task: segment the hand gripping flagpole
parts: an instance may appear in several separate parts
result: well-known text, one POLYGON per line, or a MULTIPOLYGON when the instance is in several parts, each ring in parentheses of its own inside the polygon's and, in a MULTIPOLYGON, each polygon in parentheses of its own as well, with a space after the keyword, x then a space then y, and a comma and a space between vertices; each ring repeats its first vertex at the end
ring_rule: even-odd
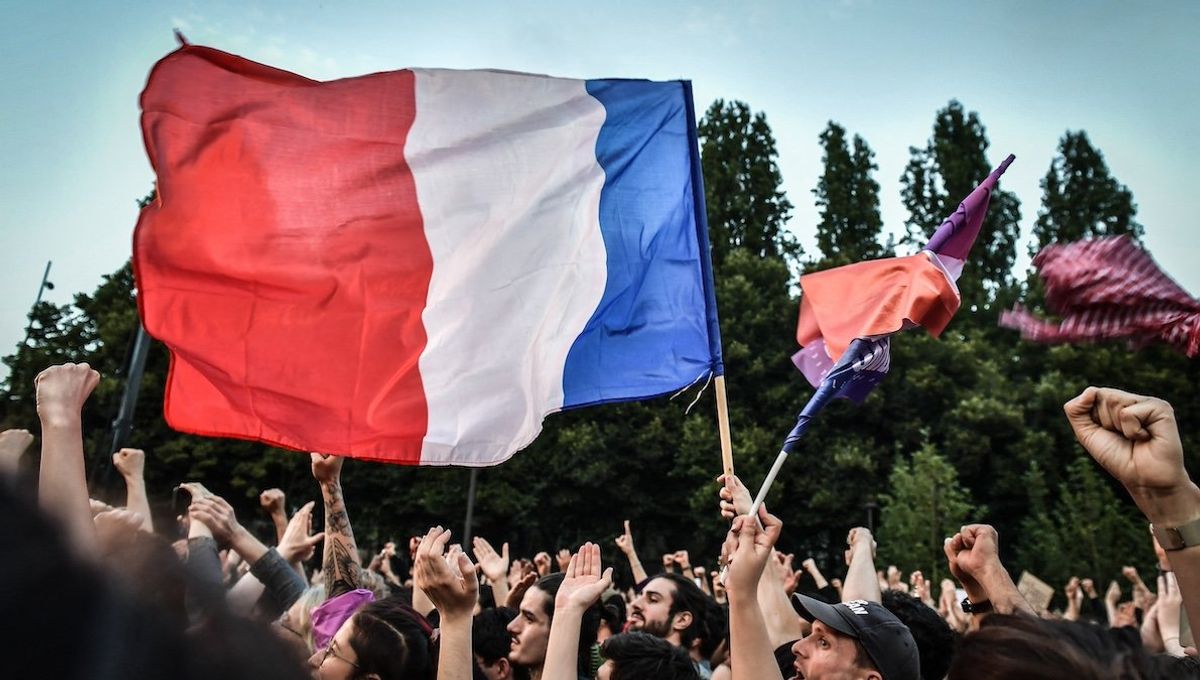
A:
MULTIPOLYGON (((890 340, 883 338, 857 338, 853 340, 838 362, 822 380, 818 388, 797 417, 797 422, 786 438, 772 466, 768 472, 747 514, 761 524, 757 515, 779 472, 789 455, 797 446, 817 413, 836 397, 845 396, 860 403, 886 373, 890 360, 890 340)), ((727 564, 722 569, 720 578, 723 584, 727 573, 727 564)))

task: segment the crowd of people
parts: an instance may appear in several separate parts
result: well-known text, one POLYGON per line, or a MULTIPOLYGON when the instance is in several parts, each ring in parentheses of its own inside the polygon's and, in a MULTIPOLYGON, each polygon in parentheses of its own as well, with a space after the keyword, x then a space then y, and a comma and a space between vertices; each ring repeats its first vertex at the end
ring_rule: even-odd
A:
POLYGON ((313 501, 289 515, 282 491, 268 490, 259 499, 275 530, 267 541, 245 528, 228 502, 196 482, 184 481, 176 492, 182 512, 175 527, 156 527, 151 518, 141 450, 123 449, 112 456, 128 491, 124 507, 113 507, 90 498, 84 467, 81 409, 100 378, 87 364, 64 364, 43 370, 36 382, 41 450, 35 501, 15 479, 16 462, 35 440, 25 429, 0 432, 0 538, 8 553, 0 568, 0 613, 5 614, 12 677, 36 674, 56 677, 317 678, 544 680, 847 678, 894 680, 989 678, 1200 678, 1200 664, 1187 620, 1200 620, 1200 490, 1187 475, 1173 411, 1164 401, 1109 389, 1089 388, 1066 405, 1066 415, 1084 449, 1125 488, 1156 530, 1146 540, 1157 552, 1159 571, 1153 591, 1131 567, 1126 568, 1133 597, 1125 602, 1115 580, 1101 597, 1093 579, 1071 579, 1062 611, 1034 610, 1001 562, 997 531, 984 523, 967 525, 944 541, 949 577, 935 586, 921 573, 876 564, 876 539, 867 528, 854 528, 847 537, 844 574, 828 579, 813 562, 774 549, 785 527, 763 506, 751 517, 751 496, 736 475, 721 476, 713 499, 731 526, 712 569, 693 564, 686 549, 663 555, 653 574, 642 564, 629 520, 615 542, 637 581, 633 589, 618 589, 596 543, 523 557, 510 555, 509 544, 478 537, 461 546, 449 530, 437 525, 402 543, 364 552, 354 537, 351 500, 342 493, 342 457, 311 453, 311 470, 322 499, 323 531, 314 532, 313 501))

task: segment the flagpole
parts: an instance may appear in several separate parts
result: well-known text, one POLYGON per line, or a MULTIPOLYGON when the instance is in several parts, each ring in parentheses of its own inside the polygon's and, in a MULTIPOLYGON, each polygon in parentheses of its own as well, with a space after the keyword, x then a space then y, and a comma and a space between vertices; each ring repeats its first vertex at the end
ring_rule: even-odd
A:
POLYGON ((714 380, 716 392, 718 425, 723 469, 724 475, 731 477, 734 473, 732 455, 731 437, 729 420, 725 379, 724 375, 718 375, 714 380))
POLYGON ((758 493, 752 504, 751 508, 747 514, 752 517, 757 517, 758 509, 763 503, 777 475, 789 454, 787 450, 781 449, 762 484, 758 493))
POLYGON ((700 248, 700 262, 706 305, 710 352, 713 362, 711 369, 715 378, 719 435, 723 474, 730 477, 734 472, 721 340, 717 309, 707 213, 705 202, 704 180, 699 149, 698 128, 694 105, 694 99, 691 81, 684 80, 679 82, 683 88, 688 135, 691 155, 692 200, 697 232, 697 242, 700 248))

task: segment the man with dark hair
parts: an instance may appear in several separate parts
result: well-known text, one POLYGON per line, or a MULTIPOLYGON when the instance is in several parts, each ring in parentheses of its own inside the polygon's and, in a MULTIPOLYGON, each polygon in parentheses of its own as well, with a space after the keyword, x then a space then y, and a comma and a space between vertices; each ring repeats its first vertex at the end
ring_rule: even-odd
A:
POLYGON ((956 636, 944 619, 937 612, 912 595, 892 590, 882 592, 882 605, 907 626, 917 646, 920 662, 922 680, 941 680, 946 677, 955 650, 956 636))
POLYGON ((629 610, 629 631, 644 632, 666 640, 672 644, 688 649, 701 632, 707 607, 705 595, 695 583, 683 576, 673 573, 661 573, 651 578, 643 584, 629 610))
POLYGON ((705 619, 708 608, 708 598, 694 582, 683 576, 673 573, 662 573, 651 578, 642 585, 637 597, 630 606, 628 631, 633 632, 643 632, 661 638, 674 645, 681 647, 691 655, 702 678, 710 677, 711 673, 706 660, 701 658, 693 643, 705 633, 705 619))
POLYGON ((852 676, 885 680, 917 680, 921 678, 918 652, 914 638, 906 625, 879 603, 862 600, 853 600, 833 605, 797 593, 794 597, 799 614, 813 625, 811 633, 794 644, 795 668, 800 678, 836 677, 838 672, 850 670, 852 676))
POLYGON ((507 624, 517 616, 517 610, 508 607, 486 608, 474 617, 472 628, 472 649, 476 665, 488 680, 510 680, 527 676, 520 673, 520 669, 512 664, 508 658, 512 639, 507 630, 507 624))
MULTIPOLYGON (((544 666, 548 641, 555 611, 555 598, 565 575, 561 572, 541 577, 524 595, 516 615, 506 627, 511 636, 511 644, 508 657, 511 662, 527 669, 531 680, 540 680, 544 666)), ((581 677, 590 676, 590 648, 595 643, 600 621, 599 607, 594 604, 583 613, 578 646, 578 670, 581 677)))
POLYGON ((685 650, 662 639, 645 633, 633 632, 614 636, 603 644, 602 653, 606 660, 597 673, 598 680, 699 680, 699 676, 691 659, 685 650))

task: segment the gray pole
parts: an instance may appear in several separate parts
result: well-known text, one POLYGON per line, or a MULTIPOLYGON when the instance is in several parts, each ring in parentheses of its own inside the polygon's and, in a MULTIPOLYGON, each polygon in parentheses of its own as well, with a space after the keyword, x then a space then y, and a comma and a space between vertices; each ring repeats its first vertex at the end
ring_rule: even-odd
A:
POLYGON ((143 326, 139 322, 131 355, 125 370, 125 387, 118 413, 112 424, 112 438, 108 453, 116 452, 127 444, 132 427, 142 377, 151 341, 143 326))
POLYGON ((93 480, 98 473, 98 486, 107 491, 111 483, 114 466, 111 461, 111 454, 117 452, 127 444, 132 430, 133 420, 140 388, 140 384, 151 343, 151 339, 139 320, 133 346, 124 369, 125 386, 118 412, 112 423, 112 434, 108 450, 100 453, 100 459, 93 469, 93 480))
POLYGON ((464 525, 463 537, 461 543, 464 551, 470 551, 470 544, 472 537, 472 530, 474 510, 477 482, 478 468, 472 467, 470 473, 466 514, 464 525))
MULTIPOLYGON (((40 284, 33 308, 35 310, 41 302, 44 290, 48 287, 48 276, 52 265, 52 261, 48 261, 40 284)), ((30 319, 26 329, 26 334, 21 346, 27 345, 32 329, 32 319, 30 319)), ((49 283, 49 287, 52 289, 53 285, 49 283)))

